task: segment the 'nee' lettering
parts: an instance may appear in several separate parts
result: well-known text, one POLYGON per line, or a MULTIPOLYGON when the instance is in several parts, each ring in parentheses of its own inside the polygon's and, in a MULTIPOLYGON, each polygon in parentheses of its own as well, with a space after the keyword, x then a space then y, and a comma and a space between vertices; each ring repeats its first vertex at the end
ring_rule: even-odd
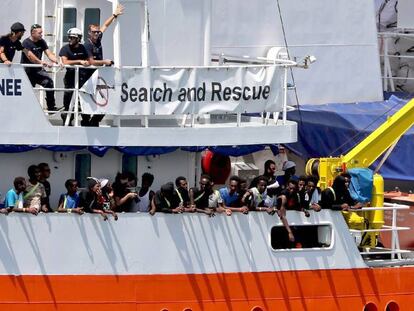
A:
POLYGON ((22 96, 21 85, 22 82, 21 79, 0 79, 0 94, 4 96, 22 96))

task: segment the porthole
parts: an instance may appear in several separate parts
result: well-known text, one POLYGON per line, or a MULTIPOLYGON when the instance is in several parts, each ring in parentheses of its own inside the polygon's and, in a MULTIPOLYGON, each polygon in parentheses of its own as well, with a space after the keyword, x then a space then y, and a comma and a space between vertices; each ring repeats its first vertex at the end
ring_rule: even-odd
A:
POLYGON ((363 311, 378 311, 378 309, 375 303, 371 302, 368 303, 364 306, 363 311))
POLYGON ((399 311, 400 309, 398 304, 394 301, 389 301, 391 302, 388 302, 386 306, 385 311, 399 311))

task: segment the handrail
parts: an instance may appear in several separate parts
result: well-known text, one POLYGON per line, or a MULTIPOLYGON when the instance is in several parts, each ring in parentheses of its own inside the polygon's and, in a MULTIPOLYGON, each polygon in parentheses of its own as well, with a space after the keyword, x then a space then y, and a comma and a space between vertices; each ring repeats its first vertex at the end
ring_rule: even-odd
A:
MULTIPOLYGON (((287 84, 287 68, 298 64, 295 62, 290 61, 279 66, 273 62, 256 64, 249 64, 225 66, 221 65, 197 66, 151 66, 150 69, 195 69, 199 68, 214 69, 237 68, 246 68, 259 67, 263 68, 268 67, 283 67, 285 72, 283 82, 284 86, 282 91, 283 101, 283 105, 282 110, 277 112, 267 111, 262 112, 262 125, 267 126, 272 125, 278 125, 279 117, 282 121, 282 124, 285 125, 287 121, 287 112, 296 109, 287 104, 287 91, 289 88, 287 84), (273 116, 273 123, 268 122, 271 115, 273 116)), ((33 90, 40 92, 39 97, 39 102, 42 106, 43 91, 54 91, 59 92, 72 91, 75 93, 72 99, 69 107, 69 111, 50 111, 43 109, 46 113, 52 113, 56 115, 63 113, 74 114, 74 126, 79 126, 79 96, 83 91, 79 89, 78 83, 79 69, 86 70, 94 70, 102 68, 102 66, 62 65, 64 64, 51 64, 50 66, 42 64, 31 64, 13 63, 10 65, 0 64, 4 66, 18 66, 26 68, 42 68, 49 69, 55 73, 64 69, 75 69, 75 88, 69 88, 55 87, 53 88, 33 87, 33 90)), ((170 116, 173 119, 180 118, 179 126, 184 127, 188 126, 195 127, 198 114, 174 114, 170 116), (187 125, 189 119, 191 122, 187 125)), ((251 113, 246 114, 240 110, 239 112, 230 113, 224 112, 220 114, 215 112, 214 115, 223 115, 227 116, 232 115, 236 116, 236 126, 239 127, 243 125, 242 116, 252 117, 251 113)), ((149 67, 135 66, 121 66, 113 68, 123 69, 143 69, 149 67)), ((65 126, 69 126, 70 118, 66 118, 65 126)), ((141 120, 142 116, 133 115, 131 116, 141 120)), ((120 126, 119 122, 114 126, 120 126)), ((145 116, 146 120, 148 121, 148 116, 145 116)), ((157 115, 150 118, 157 118, 157 115)), ((144 122, 146 127, 148 122, 144 122)), ((56 86, 56 80, 53 84, 56 86)), ((209 116, 209 113, 204 114, 209 116)))
POLYGON ((400 246, 398 232, 403 231, 410 230, 410 227, 401 227, 397 226, 397 215, 398 211, 410 209, 411 206, 394 203, 389 203, 385 202, 383 207, 365 207, 354 211, 360 211, 362 212, 366 211, 385 210, 392 211, 392 222, 391 226, 387 225, 383 225, 380 229, 360 229, 362 230, 354 229, 349 229, 350 232, 355 234, 356 233, 358 234, 371 232, 391 232, 391 247, 389 250, 379 251, 362 251, 359 253, 362 255, 371 255, 390 254, 392 260, 396 257, 400 260, 402 259, 401 254, 404 253, 409 253, 410 251, 400 249, 400 246))

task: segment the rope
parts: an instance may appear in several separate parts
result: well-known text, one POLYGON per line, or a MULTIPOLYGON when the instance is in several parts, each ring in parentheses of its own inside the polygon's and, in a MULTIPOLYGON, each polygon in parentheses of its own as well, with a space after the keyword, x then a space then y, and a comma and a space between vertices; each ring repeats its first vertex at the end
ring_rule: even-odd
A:
MULTIPOLYGON (((291 59, 285 30, 284 23, 280 6, 279 0, 276 0, 279 13, 280 20, 281 24, 282 30, 285 46, 287 53, 289 59, 291 59)), ((302 117, 301 112, 300 105, 297 92, 295 79, 294 77, 292 68, 290 68, 290 72, 292 81, 295 87, 294 89, 297 106, 298 113, 299 115, 300 125, 302 125, 302 117)))

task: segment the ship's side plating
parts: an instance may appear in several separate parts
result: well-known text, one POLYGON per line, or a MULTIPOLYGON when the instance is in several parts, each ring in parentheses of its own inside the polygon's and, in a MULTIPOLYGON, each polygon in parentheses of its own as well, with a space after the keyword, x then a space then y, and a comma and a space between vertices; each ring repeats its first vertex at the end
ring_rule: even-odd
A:
POLYGON ((248 215, 218 216, 211 218, 201 215, 170 215, 122 214, 117 222, 111 220, 104 222, 99 216, 87 215, 40 215, 36 217, 29 215, 12 215, 0 218, 0 275, 0 283, 3 290, 0 300, 0 306, 9 310, 48 310, 57 307, 67 309, 76 307, 85 310, 106 310, 115 307, 119 310, 181 310, 252 310, 255 305, 265 310, 286 309, 359 310, 371 301, 380 307, 394 300, 404 310, 409 310, 410 295, 414 294, 410 281, 414 275, 413 268, 369 268, 365 265, 340 213, 329 211, 321 211, 306 218, 299 212, 287 212, 290 225, 319 225, 329 229, 318 237, 326 243, 325 247, 302 249, 273 249, 271 239, 279 238, 271 234, 272 228, 281 225, 279 219, 263 213, 252 213, 248 215))

